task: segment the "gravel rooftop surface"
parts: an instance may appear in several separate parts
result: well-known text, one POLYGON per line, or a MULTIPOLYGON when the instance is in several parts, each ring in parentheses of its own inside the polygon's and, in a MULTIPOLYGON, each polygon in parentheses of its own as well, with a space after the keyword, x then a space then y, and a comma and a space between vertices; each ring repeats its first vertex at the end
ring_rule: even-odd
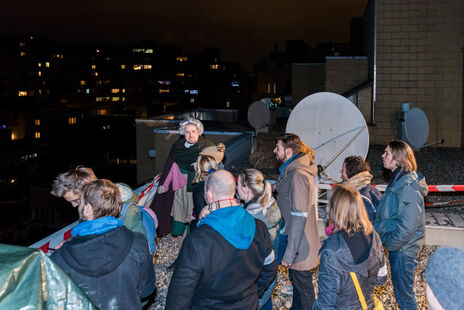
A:
MULTIPOLYGON (((462 163, 464 158, 464 149, 437 147, 430 147, 415 152, 418 165, 418 169, 426 178, 428 184, 464 184, 464 167, 462 163)), ((154 259, 157 279, 158 296, 155 303, 149 309, 164 309, 165 301, 172 272, 166 269, 171 264, 177 256, 179 250, 176 241, 172 236, 168 235, 158 239, 158 249, 154 259)), ((249 162, 245 162, 232 168, 231 172, 236 176, 243 168, 254 167, 262 171, 267 179, 276 179, 278 175, 277 169, 279 165, 272 152, 276 142, 276 138, 281 135, 283 131, 272 131, 265 134, 259 134, 256 143, 256 152, 251 155, 249 162)), ((425 246, 422 250, 419 259, 419 264, 416 270, 415 285, 416 300, 419 309, 427 309, 427 301, 425 297, 425 285, 422 281, 421 275, 429 258, 437 247, 425 246)), ((290 309, 292 296, 282 293, 282 288, 290 285, 287 268, 279 266, 277 285, 273 297, 273 309, 290 309)), ((382 164, 381 156, 386 146, 371 146, 367 159, 371 166, 374 177, 372 184, 386 184, 385 174, 382 164)), ((384 285, 375 289, 375 294, 382 302, 386 309, 399 309, 395 301, 390 275, 384 285)), ((446 194, 430 195, 426 198, 426 202, 445 201, 455 201, 464 200, 462 194, 446 194)), ((452 212, 464 214, 463 203, 455 204, 451 207, 435 208, 427 208, 435 212, 452 212)), ((313 283, 317 290, 317 272, 313 272, 313 283)))

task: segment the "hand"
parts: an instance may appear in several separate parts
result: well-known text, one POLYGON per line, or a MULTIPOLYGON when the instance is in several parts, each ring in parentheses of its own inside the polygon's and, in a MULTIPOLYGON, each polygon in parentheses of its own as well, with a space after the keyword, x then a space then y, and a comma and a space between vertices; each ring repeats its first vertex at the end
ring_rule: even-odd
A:
POLYGON ((282 260, 281 265, 285 267, 291 267, 294 265, 289 263, 288 263, 282 260))
POLYGON ((168 187, 167 187, 163 185, 159 185, 157 189, 157 193, 160 194, 166 193, 168 191, 168 187))
POLYGON ((201 211, 199 217, 199 219, 200 221, 211 213, 211 212, 208 207, 209 206, 205 206, 201 211))

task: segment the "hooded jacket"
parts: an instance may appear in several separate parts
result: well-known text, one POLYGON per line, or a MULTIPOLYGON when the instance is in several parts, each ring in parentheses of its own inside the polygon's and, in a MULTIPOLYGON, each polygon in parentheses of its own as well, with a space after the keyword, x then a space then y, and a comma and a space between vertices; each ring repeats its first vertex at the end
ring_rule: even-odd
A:
POLYGON ((151 294, 155 288, 155 278, 153 264, 146 239, 142 234, 132 232, 124 226, 120 226, 102 233, 75 237, 66 243, 50 257, 62 268, 86 294, 93 303, 100 309, 142 309, 141 299, 151 294))
POLYGON ((424 196, 428 194, 428 188, 424 176, 417 172, 413 171, 403 175, 395 182, 387 188, 378 206, 374 226, 380 237, 384 246, 390 251, 400 251, 407 256, 416 258, 424 244, 425 218, 424 196))
POLYGON ((237 309, 258 309, 258 295, 262 296, 265 290, 276 277, 276 267, 274 255, 266 226, 262 221, 255 219, 240 206, 233 206, 214 211, 200 222, 198 228, 188 235, 184 242, 177 260, 175 270, 171 280, 166 301, 166 310, 197 309, 237 309))
POLYGON ((361 305, 354 284, 349 272, 355 272, 369 310, 374 308, 373 291, 375 286, 383 284, 387 277, 387 271, 386 262, 380 239, 375 230, 372 234, 370 248, 367 249, 368 253, 367 259, 357 264, 354 262, 353 257, 347 244, 340 231, 332 235, 325 240, 320 252, 321 256, 321 262, 318 274, 318 287, 319 289, 318 298, 313 306, 313 310, 326 309, 351 309, 356 310, 361 309, 361 305))
POLYGON ((319 264, 319 257, 318 253, 321 245, 317 227, 315 200, 314 201, 315 192, 314 177, 317 173, 317 167, 307 154, 299 154, 284 168, 276 184, 277 198, 277 202, 285 222, 285 230, 288 237, 288 244, 283 259, 284 261, 293 265, 290 269, 301 270, 309 270, 315 267, 319 264))

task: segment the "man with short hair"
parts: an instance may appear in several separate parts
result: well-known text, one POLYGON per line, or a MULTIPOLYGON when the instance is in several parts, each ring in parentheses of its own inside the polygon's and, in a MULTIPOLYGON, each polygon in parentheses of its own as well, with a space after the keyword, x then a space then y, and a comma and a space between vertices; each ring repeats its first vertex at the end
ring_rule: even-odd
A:
POLYGON ((63 197, 67 201, 75 208, 80 205, 80 197, 82 193, 82 187, 88 183, 97 179, 92 169, 80 165, 75 168, 70 170, 67 172, 59 174, 53 183, 52 188, 51 194, 57 197, 63 197))
POLYGON ((265 224, 248 213, 234 197, 236 189, 236 181, 230 172, 223 170, 219 170, 208 177, 205 182, 205 198, 211 213, 201 220, 197 227, 185 240, 179 255, 169 288, 166 303, 166 309, 258 309, 258 296, 262 296, 265 290, 275 278, 277 269, 273 250, 268 231, 265 224))
POLYGON ((277 201, 285 222, 285 234, 289 237, 281 264, 289 269, 289 276, 293 286, 293 297, 291 309, 311 309, 315 299, 311 270, 319 264, 319 251, 321 244, 318 233, 316 215, 314 178, 317 173, 317 167, 305 150, 305 145, 296 134, 286 134, 285 136, 279 137, 274 150, 276 157, 282 164, 279 169, 280 175, 275 186, 277 193, 277 201))
POLYGON ((147 241, 142 234, 133 232, 126 228, 118 217, 121 206, 121 197, 118 189, 110 180, 100 179, 91 182, 84 186, 78 211, 82 221, 71 232, 74 238, 66 243, 52 254, 51 258, 75 281, 99 309, 130 309, 142 307, 141 299, 152 294, 155 289, 155 278, 152 258, 149 253, 147 241))

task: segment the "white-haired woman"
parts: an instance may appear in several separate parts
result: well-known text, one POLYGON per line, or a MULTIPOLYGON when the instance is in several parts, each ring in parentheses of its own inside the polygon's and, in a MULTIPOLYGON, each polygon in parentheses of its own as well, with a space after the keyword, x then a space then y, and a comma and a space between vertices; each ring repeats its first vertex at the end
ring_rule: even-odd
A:
POLYGON ((380 239, 378 235, 374 230, 363 204, 360 193, 356 190, 342 185, 334 185, 329 201, 328 216, 334 224, 334 233, 325 240, 320 251, 320 265, 318 273, 318 298, 314 304, 312 309, 357 309, 373 309, 375 304, 373 294, 375 285, 380 285, 386 280, 387 269, 380 239))
POLYGON ((384 167, 392 172, 390 181, 377 209, 374 226, 389 254, 393 286, 396 300, 401 309, 417 309, 414 292, 414 274, 418 263, 417 259, 424 242, 425 218, 424 196, 429 192, 424 176, 417 172, 417 165, 413 151, 408 144, 400 140, 392 140, 388 144, 382 157, 384 167))
MULTIPOLYGON (((253 169, 245 169, 238 175, 237 188, 237 192, 241 200, 245 202, 244 207, 251 215, 263 221, 266 225, 270 234, 270 238, 272 243, 275 255, 278 253, 279 240, 281 216, 280 210, 275 199, 273 198, 271 185, 265 180, 263 175, 259 170, 253 169)), ((276 281, 275 279, 259 300, 260 309, 272 309, 272 293, 276 285, 276 281)))
POLYGON ((161 178, 159 182, 158 193, 154 198, 151 207, 158 217, 159 221, 158 233, 161 235, 170 232, 174 236, 179 236, 179 247, 181 244, 182 238, 189 228, 189 223, 191 219, 193 209, 192 188, 193 190, 192 182, 195 175, 195 171, 192 164, 195 163, 201 150, 214 144, 211 141, 203 136, 203 124, 198 120, 194 118, 188 118, 180 122, 179 127, 180 138, 172 145, 167 162, 164 167, 161 178))

